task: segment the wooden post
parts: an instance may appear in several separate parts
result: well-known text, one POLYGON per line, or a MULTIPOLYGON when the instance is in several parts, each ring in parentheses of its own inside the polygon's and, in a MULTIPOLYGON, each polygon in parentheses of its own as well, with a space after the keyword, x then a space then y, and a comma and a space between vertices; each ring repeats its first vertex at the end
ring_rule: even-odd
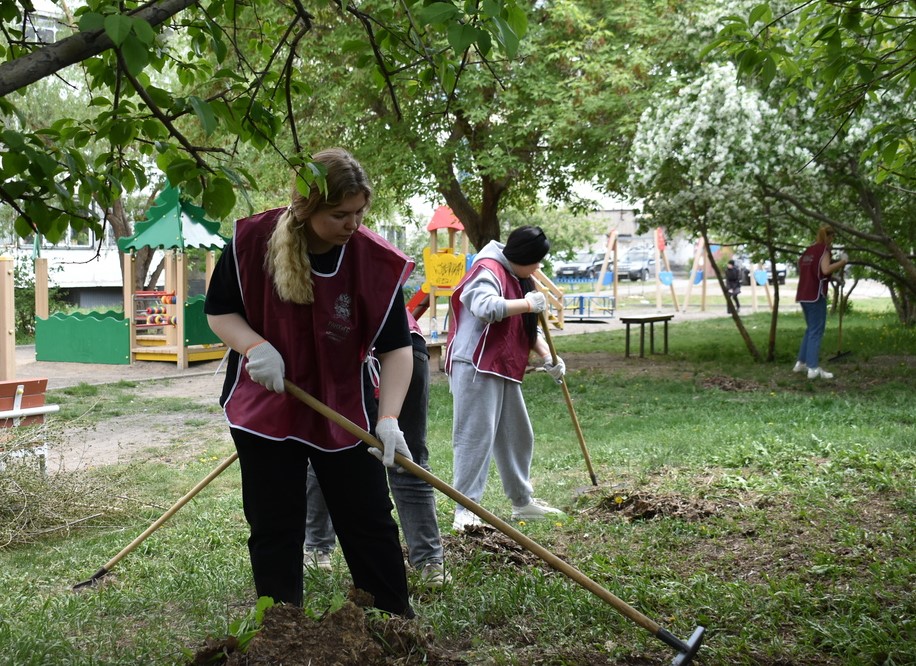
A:
POLYGON ((611 253, 613 253, 612 276, 612 282, 614 302, 614 307, 617 308, 617 229, 612 229, 608 234, 608 238, 604 258, 599 273, 598 280, 596 286, 595 295, 599 296, 601 292, 606 274, 611 253))
POLYGON ((15 380, 15 318, 14 295, 14 257, 5 254, 0 256, 0 332, 4 338, 0 342, 0 380, 15 380))
POLYGON ((34 266, 35 278, 34 286, 35 298, 35 318, 47 319, 49 315, 48 280, 48 267, 47 258, 35 258, 34 266))
POLYGON ((122 292, 124 316, 128 323, 129 337, 129 346, 130 352, 129 359, 129 363, 133 364, 136 360, 137 335, 134 293, 135 267, 135 256, 132 250, 122 254, 122 273, 123 277, 122 292))
MULTIPOLYGON (((430 317, 429 329, 431 337, 436 331, 435 339, 438 339, 437 299, 435 286, 430 280, 429 301, 429 309, 430 317)), ((430 257, 435 256, 438 251, 437 235, 438 233, 435 229, 430 232, 430 257)))
POLYGON ((710 249, 707 245, 706 250, 703 254, 703 278, 701 286, 701 306, 700 308, 701 312, 705 312, 707 304, 707 289, 709 274, 709 264, 708 257, 710 249))
POLYGON ((757 285, 755 273, 755 268, 751 267, 749 275, 749 282, 751 289, 752 305, 752 309, 754 313, 758 313, 758 302, 757 285))
MULTIPOLYGON (((675 312, 679 311, 679 306, 673 279, 673 272, 672 275, 672 282, 670 286, 671 293, 674 305, 675 312)), ((666 272, 671 273, 670 265, 667 256, 666 252, 660 252, 664 262, 666 272)))
MULTIPOLYGON (((175 304, 165 304, 166 316, 177 316, 177 294, 176 251, 172 249, 165 250, 164 291, 168 294, 175 294, 175 304)), ((176 326, 167 325, 162 328, 165 335, 165 346, 175 349, 182 343, 178 339, 176 326)))
POLYGON ((175 311, 177 319, 174 328, 176 333, 177 349, 177 368, 187 369, 189 364, 186 334, 186 311, 185 306, 187 298, 187 279, 186 256, 183 252, 175 250, 175 311))
POLYGON ((206 293, 209 289, 210 284, 213 272, 214 272, 216 262, 215 251, 211 250, 206 252, 205 257, 205 287, 204 292, 206 293))
POLYGON ((702 237, 696 241, 692 267, 688 277, 688 283, 686 291, 683 312, 687 311, 688 306, 693 285, 698 271, 703 262, 704 250, 703 252, 704 243, 702 237))

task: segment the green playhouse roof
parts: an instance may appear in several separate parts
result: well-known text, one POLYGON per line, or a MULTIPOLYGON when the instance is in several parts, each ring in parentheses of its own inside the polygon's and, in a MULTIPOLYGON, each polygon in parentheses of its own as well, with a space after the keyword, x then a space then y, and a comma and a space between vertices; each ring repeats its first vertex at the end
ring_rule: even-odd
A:
POLYGON ((134 235, 118 239, 118 246, 122 252, 144 248, 180 249, 195 248, 215 250, 224 247, 228 240, 219 234, 220 223, 206 220, 203 209, 181 199, 179 190, 167 185, 147 213, 146 221, 136 222, 134 235))

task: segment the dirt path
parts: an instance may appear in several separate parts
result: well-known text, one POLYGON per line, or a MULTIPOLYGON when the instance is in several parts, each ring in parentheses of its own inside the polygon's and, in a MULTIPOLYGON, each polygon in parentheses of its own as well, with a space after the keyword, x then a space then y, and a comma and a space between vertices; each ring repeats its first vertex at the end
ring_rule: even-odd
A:
POLYGON ((197 455, 222 442, 228 444, 231 440, 222 410, 216 405, 223 377, 207 373, 172 379, 146 382, 136 390, 142 393, 144 399, 167 398, 171 401, 177 398, 186 400, 186 409, 164 413, 146 413, 97 421, 91 425, 81 426, 79 418, 67 424, 60 436, 48 437, 47 465, 50 470, 72 470, 117 463, 138 462, 154 458, 165 461, 186 459, 197 455))

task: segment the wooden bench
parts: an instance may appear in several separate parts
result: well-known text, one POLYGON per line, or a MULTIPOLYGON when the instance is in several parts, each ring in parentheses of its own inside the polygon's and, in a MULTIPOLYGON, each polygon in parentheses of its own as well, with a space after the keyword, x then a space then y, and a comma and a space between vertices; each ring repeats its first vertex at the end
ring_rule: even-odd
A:
POLYGON ((654 341, 654 324, 658 322, 664 322, 664 354, 668 354, 668 322, 673 318, 673 314, 661 315, 637 317, 621 317, 620 320, 626 327, 626 335, 625 356, 630 357, 630 326, 637 324, 640 326, 640 357, 645 357, 645 329, 647 323, 649 325, 650 349, 650 353, 655 354, 654 341))
POLYGON ((441 340, 434 342, 427 339, 427 348, 430 354, 429 365, 430 372, 439 371, 439 372, 444 371, 444 362, 443 351, 445 346, 445 342, 441 340))
POLYGON ((45 405, 45 394, 48 379, 28 379, 26 380, 8 380, 0 381, 0 428, 43 423, 45 414, 59 412, 59 405, 45 405))
MULTIPOLYGON (((11 428, 43 423, 45 414, 59 412, 59 406, 45 404, 45 391, 47 387, 47 379, 31 379, 27 380, 0 380, 0 429, 9 428, 8 433, 12 432, 11 428)), ((48 448, 46 443, 25 445, 22 449, 14 446, 11 450, 7 445, 11 438, 5 435, 0 435, 0 470, 4 469, 6 458, 21 458, 32 455, 37 459, 40 470, 44 472, 48 448)))

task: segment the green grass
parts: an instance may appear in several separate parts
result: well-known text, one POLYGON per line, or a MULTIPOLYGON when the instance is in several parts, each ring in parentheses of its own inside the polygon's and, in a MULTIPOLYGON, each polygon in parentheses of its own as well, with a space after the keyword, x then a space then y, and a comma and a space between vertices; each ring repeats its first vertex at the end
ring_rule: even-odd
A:
MULTIPOLYGON (((568 385, 598 481, 593 488, 562 391, 540 372, 526 378, 524 388, 537 439, 531 478, 538 496, 569 511, 567 520, 522 524, 520 530, 683 639, 700 623, 709 629, 697 664, 906 664, 916 662, 914 581, 916 433, 916 331, 900 329, 888 314, 857 312, 844 318, 843 347, 853 353, 828 367, 838 373, 834 382, 811 382, 789 372, 803 327, 799 315, 781 315, 776 364, 754 364, 728 319, 673 325, 670 354, 624 360, 621 332, 555 337, 556 348, 569 364, 568 385)), ((237 469, 234 465, 111 570, 101 585, 74 593, 72 585, 91 576, 231 452, 227 444, 214 444, 212 450, 186 463, 153 463, 85 472, 85 512, 99 517, 0 550, 0 664, 179 664, 210 635, 221 636, 254 606, 237 469)), ((472 664, 669 663, 673 652, 591 593, 506 541, 459 538, 448 533, 454 505, 445 495, 436 498, 453 585, 438 595, 417 595, 414 608, 440 644, 472 664)), ((451 396, 440 374, 431 389, 429 442, 433 472, 447 483, 451 478, 451 396)), ((309 574, 307 606, 315 613, 339 603, 349 584, 340 555, 334 575, 309 574)), ((105 386, 106 413, 119 415, 150 408, 140 386, 105 386)), ((506 517, 509 508, 494 469, 482 505, 506 517)), ((90 387, 79 386, 67 394, 77 415, 101 399, 90 387)), ((757 345, 766 344, 769 318, 763 314, 746 318, 757 345)), ((830 320, 822 358, 836 348, 836 319, 830 320)))

